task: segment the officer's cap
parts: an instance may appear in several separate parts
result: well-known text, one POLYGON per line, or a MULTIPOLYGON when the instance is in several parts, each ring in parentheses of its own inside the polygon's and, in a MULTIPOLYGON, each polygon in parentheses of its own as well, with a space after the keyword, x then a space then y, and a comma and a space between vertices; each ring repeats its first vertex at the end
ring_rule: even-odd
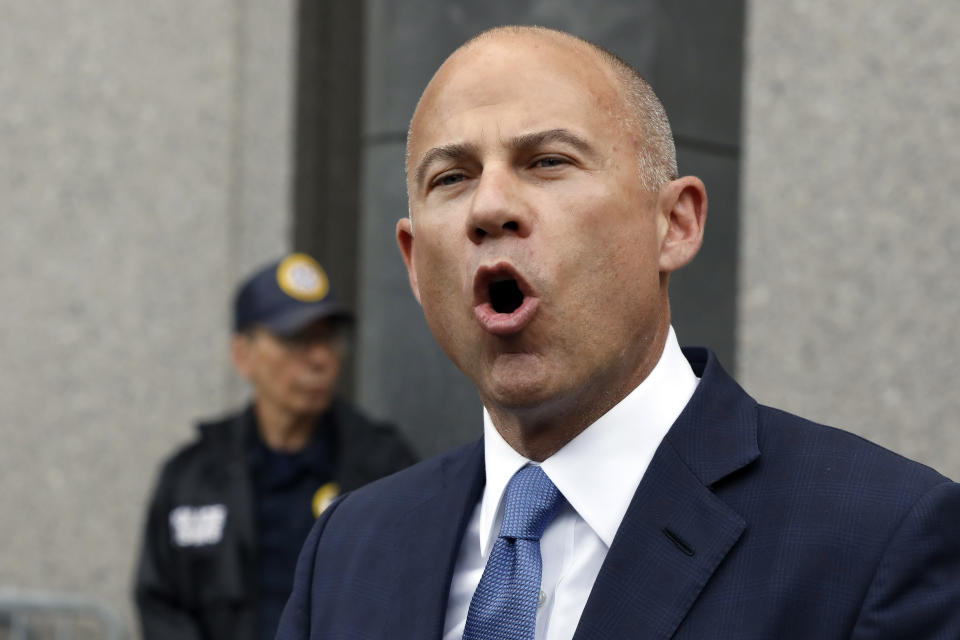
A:
POLYGON ((236 293, 234 303, 234 331, 239 333, 257 326, 263 326, 273 333, 282 336, 292 335, 321 319, 352 320, 352 313, 336 300, 331 291, 328 278, 321 266, 311 256, 301 253, 294 253, 259 270, 242 283, 236 293))

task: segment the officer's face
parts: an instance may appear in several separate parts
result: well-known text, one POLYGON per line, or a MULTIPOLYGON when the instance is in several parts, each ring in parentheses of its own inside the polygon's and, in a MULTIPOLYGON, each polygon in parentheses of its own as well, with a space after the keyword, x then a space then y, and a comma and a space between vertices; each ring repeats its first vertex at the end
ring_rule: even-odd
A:
POLYGON ((253 384, 256 403, 266 404, 273 410, 297 417, 317 416, 329 407, 333 398, 339 374, 343 339, 337 327, 327 319, 316 323, 291 337, 277 336, 264 329, 257 329, 250 333, 236 336, 234 340, 234 359, 239 373, 253 384))

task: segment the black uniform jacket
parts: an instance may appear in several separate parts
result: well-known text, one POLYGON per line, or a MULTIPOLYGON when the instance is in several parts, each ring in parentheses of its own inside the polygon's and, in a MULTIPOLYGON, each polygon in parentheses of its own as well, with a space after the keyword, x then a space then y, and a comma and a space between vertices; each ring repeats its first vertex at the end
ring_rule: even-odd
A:
MULTIPOLYGON (((164 464, 149 508, 135 587, 135 596, 145 640, 251 640, 255 638, 258 585, 256 510, 248 455, 255 429, 252 406, 245 410, 216 422, 199 425, 200 438, 177 453, 164 464)), ((337 400, 330 409, 336 426, 336 480, 344 493, 416 462, 414 452, 390 424, 371 422, 346 403, 337 400)))

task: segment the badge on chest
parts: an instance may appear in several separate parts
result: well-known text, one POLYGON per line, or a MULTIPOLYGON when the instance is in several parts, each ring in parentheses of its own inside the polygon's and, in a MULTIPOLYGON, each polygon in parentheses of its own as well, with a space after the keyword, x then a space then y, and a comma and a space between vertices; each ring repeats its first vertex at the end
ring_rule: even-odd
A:
POLYGON ((218 544, 223 539, 223 533, 228 511, 224 503, 198 506, 178 506, 170 512, 169 519, 173 543, 180 547, 194 547, 218 544))

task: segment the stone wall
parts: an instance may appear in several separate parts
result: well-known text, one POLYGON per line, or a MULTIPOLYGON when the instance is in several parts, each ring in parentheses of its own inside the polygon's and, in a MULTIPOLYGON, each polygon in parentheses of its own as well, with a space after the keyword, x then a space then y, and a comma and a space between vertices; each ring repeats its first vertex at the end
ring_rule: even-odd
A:
MULTIPOLYGON (((477 435, 480 405, 470 384, 439 351, 408 288, 392 229, 404 212, 403 135, 417 95, 441 60, 466 37, 496 23, 533 22, 568 29, 608 46, 641 67, 664 97, 679 135, 681 168, 704 176, 712 198, 705 253, 690 273, 677 279, 678 330, 685 343, 703 340, 721 348, 748 390, 762 401, 858 432, 960 478, 960 448, 955 424, 960 405, 953 374, 959 362, 960 221, 952 197, 960 188, 960 5, 929 0, 877 4, 860 0, 817 4, 748 2, 742 137, 739 118, 739 39, 728 40, 743 15, 705 0, 591 3, 542 1, 491 3, 367 0, 365 98, 359 262, 358 399, 372 414, 394 417, 427 454, 477 435)), ((0 553, 0 592, 85 593, 131 623, 129 589, 146 497, 162 457, 190 435, 193 419, 221 411, 243 397, 226 355, 230 289, 243 273, 289 247, 294 1, 219 0, 215 2, 83 0, 31 3, 0 0, 0 319, 0 473, 3 549, 0 553)))
POLYGON ((960 4, 933 0, 878 3, 859 0, 822 3, 750 2, 748 11, 740 312, 738 354, 742 382, 762 401, 854 431, 960 479, 960 396, 955 374, 960 363, 960 223, 956 195, 960 189, 960 4))
POLYGON ((0 279, 2 358, 0 389, 0 511, 3 515, 0 592, 82 593, 112 609, 129 626, 130 583, 145 501, 161 458, 190 435, 194 418, 220 411, 240 397, 243 388, 230 372, 227 353, 230 290, 239 275, 288 246, 291 2, 220 1, 216 2, 95 0, 30 3, 0 0, 0 279))

